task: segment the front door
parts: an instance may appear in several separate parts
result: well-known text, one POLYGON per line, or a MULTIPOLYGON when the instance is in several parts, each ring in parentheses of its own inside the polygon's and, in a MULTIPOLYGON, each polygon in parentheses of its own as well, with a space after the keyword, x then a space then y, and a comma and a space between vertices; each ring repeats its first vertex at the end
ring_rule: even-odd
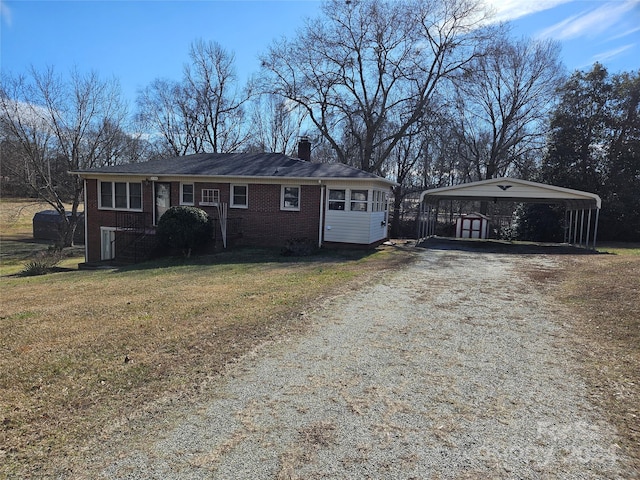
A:
POLYGON ((101 230, 101 260, 111 260, 115 258, 115 230, 111 228, 106 228, 102 227, 101 230))
POLYGON ((171 184, 167 182, 155 182, 155 203, 154 220, 154 224, 157 225, 158 221, 163 214, 169 209, 171 205, 170 196, 171 184))

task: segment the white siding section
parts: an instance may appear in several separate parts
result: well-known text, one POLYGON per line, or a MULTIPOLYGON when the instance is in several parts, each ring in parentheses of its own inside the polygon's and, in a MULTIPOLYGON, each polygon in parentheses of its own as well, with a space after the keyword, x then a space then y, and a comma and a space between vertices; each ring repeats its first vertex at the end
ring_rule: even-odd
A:
POLYGON ((374 243, 387 238, 386 211, 374 211, 374 191, 377 190, 386 195, 389 191, 389 186, 380 182, 364 182, 360 183, 338 182, 326 182, 325 211, 324 241, 329 242, 349 243, 367 245, 374 243), (367 212, 350 210, 350 194, 351 190, 368 190, 367 212), (329 193, 331 189, 342 189, 346 191, 345 210, 332 210, 328 209, 329 201, 329 193))
POLYGON ((369 244, 373 243, 386 238, 387 236, 387 223, 385 219, 385 212, 373 212, 370 219, 369 244))
POLYGON ((369 227, 370 215, 368 212, 361 212, 339 211, 327 210, 325 222, 325 231, 324 240, 330 242, 338 242, 362 244, 369 244, 369 237, 370 225, 369 227))
POLYGON ((324 240, 330 242, 339 242, 361 244, 368 245, 383 239, 387 238, 387 225, 385 221, 385 212, 361 212, 339 211, 327 211, 325 225, 324 240))

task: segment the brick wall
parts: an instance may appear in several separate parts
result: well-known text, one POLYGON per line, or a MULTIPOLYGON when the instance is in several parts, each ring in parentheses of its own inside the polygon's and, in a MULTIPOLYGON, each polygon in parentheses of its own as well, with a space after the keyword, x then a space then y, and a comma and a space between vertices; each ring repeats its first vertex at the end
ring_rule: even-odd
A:
MULTIPOLYGON (((101 246, 100 241, 100 225, 108 225, 111 223, 100 223, 112 221, 110 219, 102 217, 101 214, 106 213, 98 211, 97 180, 88 180, 85 182, 86 188, 85 219, 87 232, 86 233, 86 246, 88 254, 87 262, 100 261, 100 252, 101 246)), ((114 216, 113 222, 116 221, 114 216)))
POLYGON ((248 200, 249 208, 244 210, 240 209, 229 208, 229 217, 241 216, 243 236, 238 242, 245 245, 256 245, 283 246, 288 239, 305 237, 314 240, 318 238, 319 224, 319 218, 320 186, 301 186, 300 211, 284 211, 280 210, 281 185, 261 185, 249 185, 248 200))
MULTIPOLYGON (((252 246, 283 246, 288 239, 305 237, 317 241, 319 226, 319 218, 320 186, 301 186, 301 196, 300 211, 280 211, 281 185, 248 184, 248 209, 228 207, 228 219, 240 219, 241 236, 234 239, 232 244, 252 246)), ((87 226, 87 245, 88 255, 87 262, 100 261, 101 249, 100 227, 116 227, 116 211, 108 210, 98 210, 98 180, 87 180, 87 205, 85 206, 87 226)), ((217 207, 199 205, 202 188, 220 189, 220 201, 229 204, 230 185, 218 183, 203 183, 195 182, 195 206, 203 209, 211 216, 217 218, 217 207)), ((143 182, 143 208, 151 228, 152 215, 154 207, 153 186, 152 182, 143 182)), ((180 205, 180 182, 171 182, 171 205, 180 205)))
MULTIPOLYGON (((320 190, 320 186, 301 186, 301 198, 300 211, 280 211, 281 185, 257 184, 248 184, 248 208, 228 208, 228 219, 240 219, 241 236, 233 240, 233 244, 251 246, 283 246, 288 239, 306 237, 312 239, 318 239, 320 190)), ((196 183, 195 187, 196 197, 196 206, 203 209, 211 216, 217 218, 218 214, 216 207, 198 205, 202 189, 211 188, 220 189, 220 201, 230 206, 230 184, 196 183)))
MULTIPOLYGON (((88 255, 87 261, 90 262, 100 261, 101 257, 101 227, 115 227, 117 223, 116 217, 118 211, 110 210, 98 210, 98 180, 86 180, 86 194, 85 217, 87 232, 87 240, 86 240, 88 255)), ((142 182, 143 210, 149 214, 146 216, 147 222, 146 228, 152 228, 152 219, 154 204, 152 182, 142 182)), ((172 203, 175 195, 176 202, 180 193, 175 194, 172 184, 172 203)))

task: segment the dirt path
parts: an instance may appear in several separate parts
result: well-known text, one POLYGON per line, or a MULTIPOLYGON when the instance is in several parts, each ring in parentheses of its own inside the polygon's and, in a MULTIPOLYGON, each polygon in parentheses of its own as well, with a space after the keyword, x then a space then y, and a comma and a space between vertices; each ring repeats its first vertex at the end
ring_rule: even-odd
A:
POLYGON ((267 347, 231 366, 209 402, 183 409, 177 422, 149 427, 149 431, 162 432, 133 447, 120 448, 102 470, 103 478, 221 479, 333 479, 524 478, 629 478, 619 462, 614 431, 587 401, 583 383, 572 374, 571 357, 564 350, 566 332, 562 322, 562 309, 555 305, 520 272, 532 268, 555 268, 554 257, 436 250, 425 250, 416 264, 388 276, 376 285, 343 295, 311 314, 314 326, 307 336, 267 347))

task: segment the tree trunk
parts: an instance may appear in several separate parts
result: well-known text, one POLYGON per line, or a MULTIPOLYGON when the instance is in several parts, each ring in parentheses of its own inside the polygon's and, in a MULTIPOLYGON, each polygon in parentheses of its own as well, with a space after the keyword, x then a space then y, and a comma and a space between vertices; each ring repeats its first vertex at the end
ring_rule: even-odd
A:
POLYGON ((401 193, 401 186, 398 186, 393 189, 394 193, 393 209, 393 213, 391 226, 390 233, 391 238, 398 238, 400 234, 400 214, 403 197, 401 193))
POLYGON ((67 217, 65 212, 60 215, 64 215, 63 220, 61 224, 62 228, 60 232, 59 247, 61 248, 65 248, 74 246, 74 240, 75 234, 77 227, 78 219, 77 214, 73 214, 69 217, 67 217))

